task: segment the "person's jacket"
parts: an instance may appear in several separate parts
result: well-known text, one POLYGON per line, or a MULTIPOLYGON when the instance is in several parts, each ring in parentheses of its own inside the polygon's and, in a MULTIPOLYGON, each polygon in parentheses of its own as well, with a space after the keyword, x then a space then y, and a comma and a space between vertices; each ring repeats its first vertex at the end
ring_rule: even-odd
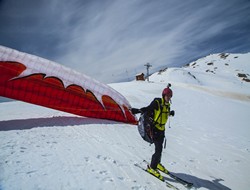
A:
POLYGON ((166 130, 165 129, 165 125, 167 122, 169 115, 175 116, 174 115, 174 111, 170 111, 170 103, 165 103, 163 98, 155 98, 150 104, 149 106, 141 108, 141 109, 132 108, 132 110, 131 110, 133 114, 140 113, 146 113, 150 116, 152 117, 154 126, 159 130, 162 131, 166 130))

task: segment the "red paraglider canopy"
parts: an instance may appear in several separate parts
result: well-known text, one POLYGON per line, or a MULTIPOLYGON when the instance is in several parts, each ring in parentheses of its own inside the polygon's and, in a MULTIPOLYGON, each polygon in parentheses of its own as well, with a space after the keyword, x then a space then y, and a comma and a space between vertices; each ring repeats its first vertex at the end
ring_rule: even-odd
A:
POLYGON ((89 117, 113 120, 133 124, 137 123, 135 116, 129 111, 130 105, 128 101, 119 93, 110 87, 86 76, 56 63, 42 58, 17 51, 6 47, 0 46, 0 96, 14 99, 70 113, 82 116, 89 117))

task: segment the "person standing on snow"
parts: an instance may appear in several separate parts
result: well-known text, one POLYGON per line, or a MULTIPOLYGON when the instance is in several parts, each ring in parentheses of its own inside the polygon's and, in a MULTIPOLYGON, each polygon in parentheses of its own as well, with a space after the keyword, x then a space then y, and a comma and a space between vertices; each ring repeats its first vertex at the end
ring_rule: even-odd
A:
POLYGON ((161 175, 158 170, 162 171, 166 171, 165 167, 161 164, 161 158, 163 146, 163 144, 165 136, 165 125, 167 122, 169 116, 174 116, 176 112, 172 111, 174 110, 170 111, 170 105, 173 94, 172 90, 170 89, 171 85, 172 84, 168 84, 167 88, 164 89, 162 93, 162 98, 156 98, 151 102, 149 106, 141 108, 142 109, 132 108, 131 111, 134 114, 140 113, 145 114, 147 114, 149 118, 148 120, 144 120, 144 122, 149 120, 150 121, 151 119, 150 125, 151 131, 149 135, 152 140, 152 144, 153 142, 155 146, 155 152, 152 156, 151 162, 147 169, 147 172, 161 179, 164 179, 161 175))

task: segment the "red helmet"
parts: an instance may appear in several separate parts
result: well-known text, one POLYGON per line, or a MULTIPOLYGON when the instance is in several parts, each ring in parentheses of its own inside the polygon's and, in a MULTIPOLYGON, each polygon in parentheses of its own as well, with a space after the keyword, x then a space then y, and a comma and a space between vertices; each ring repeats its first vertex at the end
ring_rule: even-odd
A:
POLYGON ((172 91, 169 87, 172 85, 170 84, 168 84, 167 88, 165 88, 162 92, 162 96, 164 97, 166 95, 170 97, 174 96, 173 95, 173 92, 172 91))

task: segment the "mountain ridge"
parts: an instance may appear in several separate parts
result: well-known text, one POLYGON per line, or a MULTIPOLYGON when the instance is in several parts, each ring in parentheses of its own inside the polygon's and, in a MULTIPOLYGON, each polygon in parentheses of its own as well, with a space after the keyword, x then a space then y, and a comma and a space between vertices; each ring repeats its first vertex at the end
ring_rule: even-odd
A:
POLYGON ((205 57, 196 60, 182 67, 176 67, 166 68, 159 71, 155 73, 150 76, 150 80, 156 82, 168 82, 166 81, 179 82, 202 86, 208 86, 208 87, 232 92, 240 90, 247 94, 250 94, 250 62, 249 64, 250 57, 250 53, 240 54, 220 53, 218 54, 211 54, 205 57))

